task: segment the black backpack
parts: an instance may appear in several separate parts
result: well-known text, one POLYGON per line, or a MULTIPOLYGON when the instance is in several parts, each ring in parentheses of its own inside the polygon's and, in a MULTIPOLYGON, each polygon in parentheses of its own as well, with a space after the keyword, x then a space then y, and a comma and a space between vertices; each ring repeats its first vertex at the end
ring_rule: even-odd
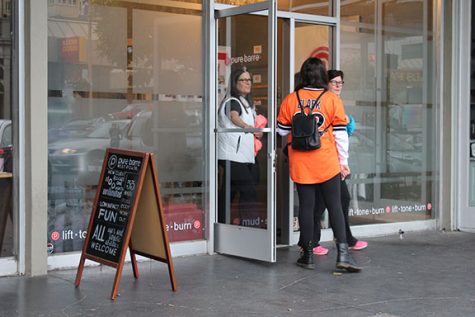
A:
POLYGON ((315 103, 310 108, 309 114, 305 114, 304 107, 302 104, 299 96, 298 91, 296 92, 300 110, 300 113, 295 114, 292 120, 292 138, 291 145, 294 150, 303 151, 310 151, 319 149, 321 145, 320 142, 320 133, 318 130, 318 124, 316 119, 316 115, 313 112, 314 107, 318 105, 319 101, 322 96, 326 91, 325 89, 317 99, 315 103))

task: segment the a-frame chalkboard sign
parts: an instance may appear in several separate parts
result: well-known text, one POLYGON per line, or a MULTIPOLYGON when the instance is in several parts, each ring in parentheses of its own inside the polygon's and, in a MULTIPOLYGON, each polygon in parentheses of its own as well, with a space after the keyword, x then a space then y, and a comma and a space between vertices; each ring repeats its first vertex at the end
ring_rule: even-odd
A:
POLYGON ((165 224, 159 186, 153 153, 136 152, 109 148, 106 152, 95 200, 90 218, 86 239, 83 248, 75 282, 77 288, 80 284, 86 258, 87 259, 117 268, 111 296, 112 300, 117 297, 119 285, 127 249, 129 248, 134 277, 139 278, 136 259, 136 254, 166 263, 168 268, 172 290, 176 291, 176 281, 165 224))

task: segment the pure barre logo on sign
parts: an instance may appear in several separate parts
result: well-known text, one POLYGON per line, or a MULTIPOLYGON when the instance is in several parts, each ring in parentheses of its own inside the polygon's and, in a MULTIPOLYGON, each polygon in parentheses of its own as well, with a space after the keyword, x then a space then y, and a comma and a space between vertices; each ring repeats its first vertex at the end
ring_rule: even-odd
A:
POLYGON ((114 169, 117 163, 117 156, 115 155, 111 155, 111 156, 108 161, 108 166, 110 169, 114 169))

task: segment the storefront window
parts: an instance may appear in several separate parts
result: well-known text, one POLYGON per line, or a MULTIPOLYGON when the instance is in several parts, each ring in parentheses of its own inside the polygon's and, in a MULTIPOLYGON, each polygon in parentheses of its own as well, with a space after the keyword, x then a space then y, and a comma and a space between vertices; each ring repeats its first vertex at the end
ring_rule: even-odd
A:
POLYGON ((4 0, 0 2, 0 107, 0 257, 6 257, 15 255, 15 227, 16 218, 14 214, 13 203, 13 197, 14 173, 13 169, 14 153, 13 135, 15 126, 12 103, 12 91, 11 87, 12 77, 12 25, 11 2, 4 0))
POLYGON ((362 224, 420 220, 432 218, 434 167, 434 115, 431 90, 433 74, 432 57, 432 1, 382 2, 384 1, 363 1, 341 2, 341 68, 345 74, 345 83, 342 95, 347 112, 356 118, 357 130, 350 140, 351 193, 353 198, 350 212, 352 224, 362 224))
POLYGON ((96 190, 105 149, 111 147, 155 153, 168 234, 171 241, 204 239, 204 209, 203 204, 205 159, 203 107, 203 65, 201 4, 193 2, 139 3, 117 1, 95 2, 82 0, 73 5, 50 3, 48 7, 49 57, 48 92, 49 174, 48 240, 51 253, 81 251, 96 190))

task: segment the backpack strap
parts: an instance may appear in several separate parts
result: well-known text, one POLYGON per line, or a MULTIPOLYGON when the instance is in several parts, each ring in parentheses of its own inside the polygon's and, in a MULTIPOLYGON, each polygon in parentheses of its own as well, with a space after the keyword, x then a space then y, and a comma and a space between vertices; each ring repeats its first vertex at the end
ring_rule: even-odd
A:
MULTIPOLYGON (((298 106, 300 109, 302 114, 305 114, 304 110, 304 106, 302 105, 301 100, 299 95, 299 91, 297 89, 296 93, 298 101, 298 106)), ((320 99, 327 90, 325 88, 323 91, 318 97, 315 103, 314 107, 310 108, 310 109, 312 112, 314 108, 318 103, 320 99)), ((332 125, 330 123, 330 125, 326 127, 323 131, 319 131, 320 136, 324 135, 327 131, 332 125)))
POLYGON ((322 93, 321 93, 317 99, 313 108, 310 109, 313 111, 314 107, 318 104, 320 99, 324 94, 327 90, 325 88, 322 93))
POLYGON ((305 114, 304 110, 304 106, 302 105, 301 100, 299 95, 299 91, 297 89, 296 93, 298 101, 298 106, 300 109, 302 114, 305 114))
MULTIPOLYGON (((301 102, 301 100, 299 95, 299 91, 297 89, 296 93, 298 101, 298 106, 300 109, 302 114, 306 114, 304 112, 304 107, 301 102)), ((313 111, 313 110, 318 103, 320 99, 327 90, 325 88, 321 94, 320 94, 316 100, 316 101, 313 107, 310 108, 311 111, 313 111)))

